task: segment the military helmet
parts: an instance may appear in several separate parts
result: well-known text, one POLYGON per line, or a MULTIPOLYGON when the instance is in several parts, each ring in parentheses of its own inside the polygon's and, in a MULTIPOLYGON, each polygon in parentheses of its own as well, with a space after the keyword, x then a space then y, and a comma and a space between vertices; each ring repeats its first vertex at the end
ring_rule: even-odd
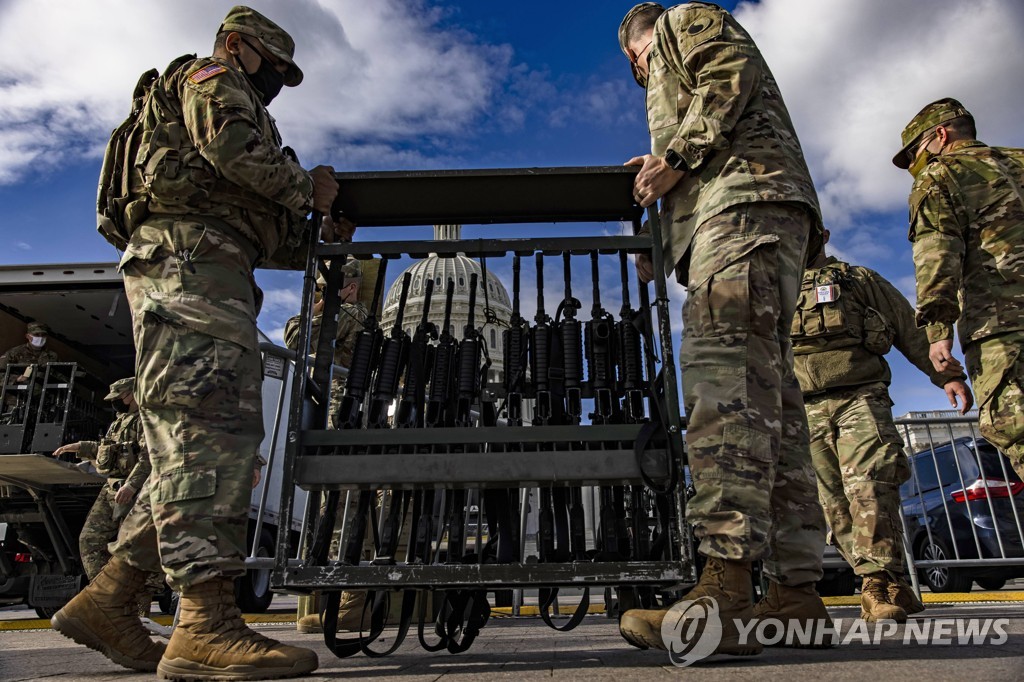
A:
POLYGON ((32 322, 27 324, 26 330, 29 335, 50 335, 50 330, 47 325, 39 322, 32 322))
POLYGON ((908 169, 912 161, 908 154, 910 149, 922 134, 932 128, 955 119, 966 117, 973 121, 973 117, 970 113, 958 100, 951 98, 943 98, 927 105, 912 119, 904 129, 901 135, 902 148, 892 159, 893 164, 899 168, 908 169))
POLYGON ((233 31, 257 38, 268 51, 287 65, 284 84, 291 87, 299 85, 303 78, 303 73, 293 60, 295 46, 294 41, 287 32, 269 19, 253 9, 238 4, 229 11, 217 32, 233 31))
POLYGON ((105 396, 104 400, 110 401, 119 399, 125 392, 134 392, 135 384, 135 377, 126 377, 113 382, 110 386, 110 392, 105 396))
POLYGON ((620 24, 618 31, 618 39, 620 48, 627 57, 629 56, 628 47, 628 43, 627 28, 635 16, 642 11, 649 9, 656 8, 664 11, 664 7, 658 3, 650 2, 644 2, 634 6, 627 13, 620 24))

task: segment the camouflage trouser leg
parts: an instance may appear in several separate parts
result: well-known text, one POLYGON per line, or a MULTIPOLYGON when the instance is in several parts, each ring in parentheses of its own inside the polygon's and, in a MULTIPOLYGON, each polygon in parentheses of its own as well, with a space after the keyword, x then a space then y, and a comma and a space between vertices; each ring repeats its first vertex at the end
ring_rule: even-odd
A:
POLYGON ((979 408, 979 428, 982 435, 1006 454, 1019 476, 1024 479, 1024 360, 1021 356, 1021 351, 1024 347, 1024 332, 1009 332, 972 342, 965 347, 965 360, 979 408))
POLYGON ((901 438, 893 422, 891 411, 892 403, 884 383, 874 383, 846 390, 834 391, 807 399, 807 413, 811 431, 811 453, 817 475, 821 502, 838 547, 858 575, 866 575, 884 570, 901 575, 905 567, 899 487, 910 476, 901 438))
POLYGON ((116 538, 120 521, 115 515, 114 491, 107 485, 103 485, 84 523, 79 540, 80 555, 83 566, 90 582, 110 559, 108 544, 116 538))
POLYGON ((236 243, 200 222, 163 220, 142 225, 136 232, 122 260, 125 288, 132 310, 137 357, 136 392, 153 469, 147 487, 124 523, 113 553, 143 570, 162 565, 172 587, 179 590, 218 576, 234 577, 243 573, 247 521, 255 456, 263 436, 260 358, 256 346, 254 286, 248 257, 236 243))
POLYGON ((737 206, 703 223, 692 242, 681 358, 689 459, 697 494, 688 505, 688 517, 701 541, 700 550, 705 555, 734 560, 756 560, 767 552, 765 571, 781 584, 795 585, 820 579, 825 530, 809 456, 807 427, 801 394, 794 373, 789 333, 805 263, 804 254, 812 219, 801 207, 767 202, 737 206))

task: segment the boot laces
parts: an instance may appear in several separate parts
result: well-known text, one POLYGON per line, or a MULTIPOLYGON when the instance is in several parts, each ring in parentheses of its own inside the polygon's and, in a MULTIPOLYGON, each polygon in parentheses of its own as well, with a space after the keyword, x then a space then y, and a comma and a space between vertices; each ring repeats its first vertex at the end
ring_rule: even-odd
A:
POLYGON ((862 591, 876 601, 880 603, 893 604, 889 594, 889 582, 880 578, 876 578, 871 580, 863 587, 862 591))

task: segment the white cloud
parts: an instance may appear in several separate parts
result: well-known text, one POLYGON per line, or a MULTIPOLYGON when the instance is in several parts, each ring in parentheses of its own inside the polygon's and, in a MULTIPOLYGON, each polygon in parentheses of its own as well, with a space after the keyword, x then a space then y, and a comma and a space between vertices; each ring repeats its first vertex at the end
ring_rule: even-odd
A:
POLYGON ((849 239, 861 213, 899 210, 905 206, 911 182, 910 175, 892 166, 890 160, 899 147, 900 132, 922 106, 946 95, 959 99, 977 118, 980 139, 995 145, 1024 146, 1024 131, 1019 124, 1019 113, 1024 106, 1024 45, 1019 32, 1024 23, 1024 4, 1013 0, 977 0, 967 3, 955 0, 764 0, 757 4, 743 3, 735 15, 756 40, 780 85, 812 169, 828 224, 849 239))
POLYGON ((24 251, 30 251, 33 247, 27 242, 20 241, 16 243, 16 247, 24 251))
MULTIPOLYGON (((305 82, 294 90, 286 89, 271 107, 287 142, 297 149, 306 165, 322 162, 381 166, 418 165, 423 161, 422 152, 402 152, 400 144, 414 140, 421 151, 431 135, 456 134, 485 111, 505 81, 513 51, 507 46, 482 44, 469 34, 439 27, 440 13, 421 0, 294 0, 288 3, 251 3, 287 29, 297 41, 296 59, 305 72, 305 82), (348 144, 359 142, 350 158, 348 144)), ((181 53, 210 54, 216 28, 234 0, 182 0, 176 3, 131 2, 127 0, 96 0, 86 3, 57 0, 9 0, 0 6, 0 183, 16 182, 29 170, 51 168, 80 157, 98 157, 111 129, 127 114, 130 92, 139 75, 148 67, 163 67, 181 53)))

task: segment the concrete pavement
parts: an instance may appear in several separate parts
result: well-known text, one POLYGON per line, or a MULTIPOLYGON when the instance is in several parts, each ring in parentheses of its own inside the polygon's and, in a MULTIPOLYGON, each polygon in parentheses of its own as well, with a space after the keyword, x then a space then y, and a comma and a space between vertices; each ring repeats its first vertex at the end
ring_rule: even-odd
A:
MULTIPOLYGON (((538 618, 493 617, 467 654, 425 653, 416 642, 414 632, 397 653, 379 660, 361 655, 347 659, 336 659, 318 637, 298 635, 290 622, 253 625, 261 632, 292 644, 310 646, 319 653, 321 668, 310 680, 374 679, 413 682, 451 677, 476 680, 516 679, 612 680, 709 679, 857 680, 969 680, 973 682, 1024 680, 1024 603, 986 602, 931 605, 923 615, 933 624, 968 619, 1003 619, 1004 643, 956 645, 956 625, 945 645, 904 644, 905 626, 875 642, 852 639, 849 644, 828 650, 767 649, 761 656, 746 658, 716 657, 682 670, 672 665, 665 652, 634 650, 619 637, 615 623, 600 615, 590 616, 574 631, 562 634, 546 628, 538 618)), ((50 630, 0 630, 0 681, 48 679, 133 681, 155 679, 154 675, 129 672, 50 630)), ((849 628, 860 613, 855 606, 830 607, 830 614, 849 628)), ((3 626, 10 629, 28 621, 11 620, 9 612, 3 626)), ((289 617, 278 612, 277 620, 289 617)))

